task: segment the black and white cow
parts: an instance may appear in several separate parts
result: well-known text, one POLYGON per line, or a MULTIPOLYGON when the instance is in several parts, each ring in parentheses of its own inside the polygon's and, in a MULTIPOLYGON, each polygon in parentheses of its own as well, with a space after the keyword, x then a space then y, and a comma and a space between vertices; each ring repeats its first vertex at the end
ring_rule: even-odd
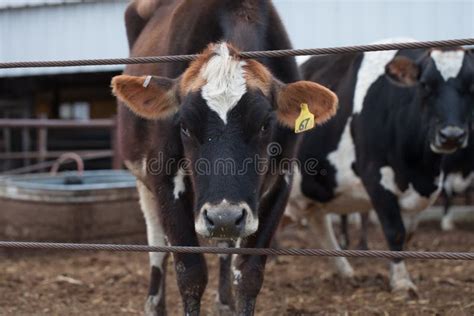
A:
MULTIPOLYGON (((304 166, 308 159, 317 159, 319 163, 316 172, 302 167, 296 172, 290 200, 287 211, 292 217, 306 216, 316 232, 321 247, 335 249, 339 247, 334 235, 328 213, 341 214, 376 210, 390 249, 394 251, 402 251, 408 233, 402 219, 402 213, 415 214, 430 205, 439 195, 443 179, 441 164, 443 154, 451 153, 467 145, 469 118, 474 99, 474 58, 460 48, 446 50, 435 49, 429 50, 387 51, 335 56, 313 57, 301 66, 304 79, 320 82, 337 93, 340 101, 340 108, 336 116, 326 124, 306 134, 299 153, 300 165, 304 166)), ((402 260, 394 260, 391 264, 390 283, 393 290, 412 295, 417 291, 402 260)), ((335 267, 342 276, 351 277, 354 271, 346 258, 334 258, 335 267)))
MULTIPOLYGON (((214 0, 198 1, 136 0, 130 4, 126 14, 127 33, 132 56, 172 55, 202 53, 194 62, 128 65, 123 74, 112 79, 113 90, 119 101, 119 141, 122 154, 127 166, 136 177, 141 206, 146 222, 149 245, 199 246, 198 236, 226 242, 228 246, 238 239, 242 247, 268 247, 285 208, 290 191, 291 174, 280 161, 296 156, 299 136, 294 133, 295 122, 301 112, 301 103, 307 103, 320 124, 336 113, 337 97, 330 90, 312 82, 300 81, 294 58, 252 60, 240 58, 236 47, 242 50, 270 50, 290 48, 290 42, 271 0, 214 0)), ((222 256, 221 261, 221 275, 217 301, 220 308, 242 315, 252 315, 263 280, 266 260, 265 256, 236 256, 233 261, 234 276, 231 278, 231 256, 222 256)), ((176 253, 174 259, 178 284, 186 315, 199 315, 202 295, 207 283, 207 268, 203 255, 176 253)), ((165 278, 166 256, 161 253, 151 253, 151 278, 146 310, 147 315, 165 315, 165 278)))

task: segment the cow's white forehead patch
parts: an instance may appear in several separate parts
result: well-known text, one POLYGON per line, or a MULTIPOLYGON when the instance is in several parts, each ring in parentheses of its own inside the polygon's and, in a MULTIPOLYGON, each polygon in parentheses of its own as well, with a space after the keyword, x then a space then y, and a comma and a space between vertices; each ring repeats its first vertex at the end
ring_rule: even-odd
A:
POLYGON ((237 104, 242 97, 247 92, 244 67, 246 63, 243 61, 237 60, 230 55, 229 49, 226 43, 222 43, 217 45, 214 51, 216 53, 201 70, 201 76, 205 79, 206 83, 202 88, 202 96, 211 110, 215 111, 226 125, 227 122, 227 115, 237 104))
POLYGON ((433 50, 431 53, 431 57, 434 61, 436 67, 445 81, 451 78, 456 78, 461 70, 463 63, 465 53, 463 50, 447 51, 433 50))

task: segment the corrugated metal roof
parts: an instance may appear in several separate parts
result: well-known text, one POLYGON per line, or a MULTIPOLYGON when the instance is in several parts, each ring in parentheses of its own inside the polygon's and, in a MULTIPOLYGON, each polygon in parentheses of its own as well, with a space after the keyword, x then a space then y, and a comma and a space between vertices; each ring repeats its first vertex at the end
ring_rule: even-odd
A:
POLYGON ((112 1, 110 0, 0 0, 0 10, 5 9, 13 9, 26 7, 49 6, 53 5, 70 4, 78 3, 82 2, 107 1, 112 1))
MULTIPOLYGON (((5 62, 12 61, 20 61, 76 59, 122 57, 128 56, 128 48, 123 17, 127 1, 103 1, 101 2, 89 2, 78 5, 68 5, 49 7, 42 7, 26 8, 18 10, 0 10, 0 60, 5 62)), ((25 76, 46 74, 106 71, 120 69, 124 66, 92 66, 88 67, 48 68, 24 68, 0 70, 0 76, 25 76)))

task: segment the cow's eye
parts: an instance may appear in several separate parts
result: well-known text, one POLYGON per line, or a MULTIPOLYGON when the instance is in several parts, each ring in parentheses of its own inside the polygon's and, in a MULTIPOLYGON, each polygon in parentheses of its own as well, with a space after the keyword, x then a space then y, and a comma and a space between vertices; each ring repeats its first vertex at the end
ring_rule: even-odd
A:
POLYGON ((265 133, 269 130, 270 126, 270 119, 266 119, 263 124, 262 124, 260 129, 261 133, 265 133))
POLYGON ((191 135, 190 130, 183 124, 181 124, 181 133, 187 137, 190 137, 191 135))

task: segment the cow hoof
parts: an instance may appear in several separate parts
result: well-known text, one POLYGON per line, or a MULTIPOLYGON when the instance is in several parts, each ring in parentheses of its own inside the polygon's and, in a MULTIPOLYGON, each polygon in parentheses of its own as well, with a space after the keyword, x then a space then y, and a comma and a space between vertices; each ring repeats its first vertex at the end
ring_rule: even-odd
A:
POLYGON ((397 283, 392 284, 392 293, 403 298, 411 300, 418 299, 419 297, 418 290, 416 286, 411 280, 407 279, 401 279, 396 282, 397 283))
POLYGON ((145 304, 145 310, 144 315, 147 316, 166 316, 166 311, 163 306, 159 306, 159 300, 157 296, 148 296, 147 300, 145 304))
POLYGON ((442 231, 453 231, 455 228, 455 226, 451 218, 447 217, 443 217, 441 223, 441 227, 442 231))
POLYGON ((341 267, 343 268, 339 269, 338 274, 341 278, 348 279, 353 279, 355 274, 353 268, 350 266, 346 266, 348 267, 341 267))

